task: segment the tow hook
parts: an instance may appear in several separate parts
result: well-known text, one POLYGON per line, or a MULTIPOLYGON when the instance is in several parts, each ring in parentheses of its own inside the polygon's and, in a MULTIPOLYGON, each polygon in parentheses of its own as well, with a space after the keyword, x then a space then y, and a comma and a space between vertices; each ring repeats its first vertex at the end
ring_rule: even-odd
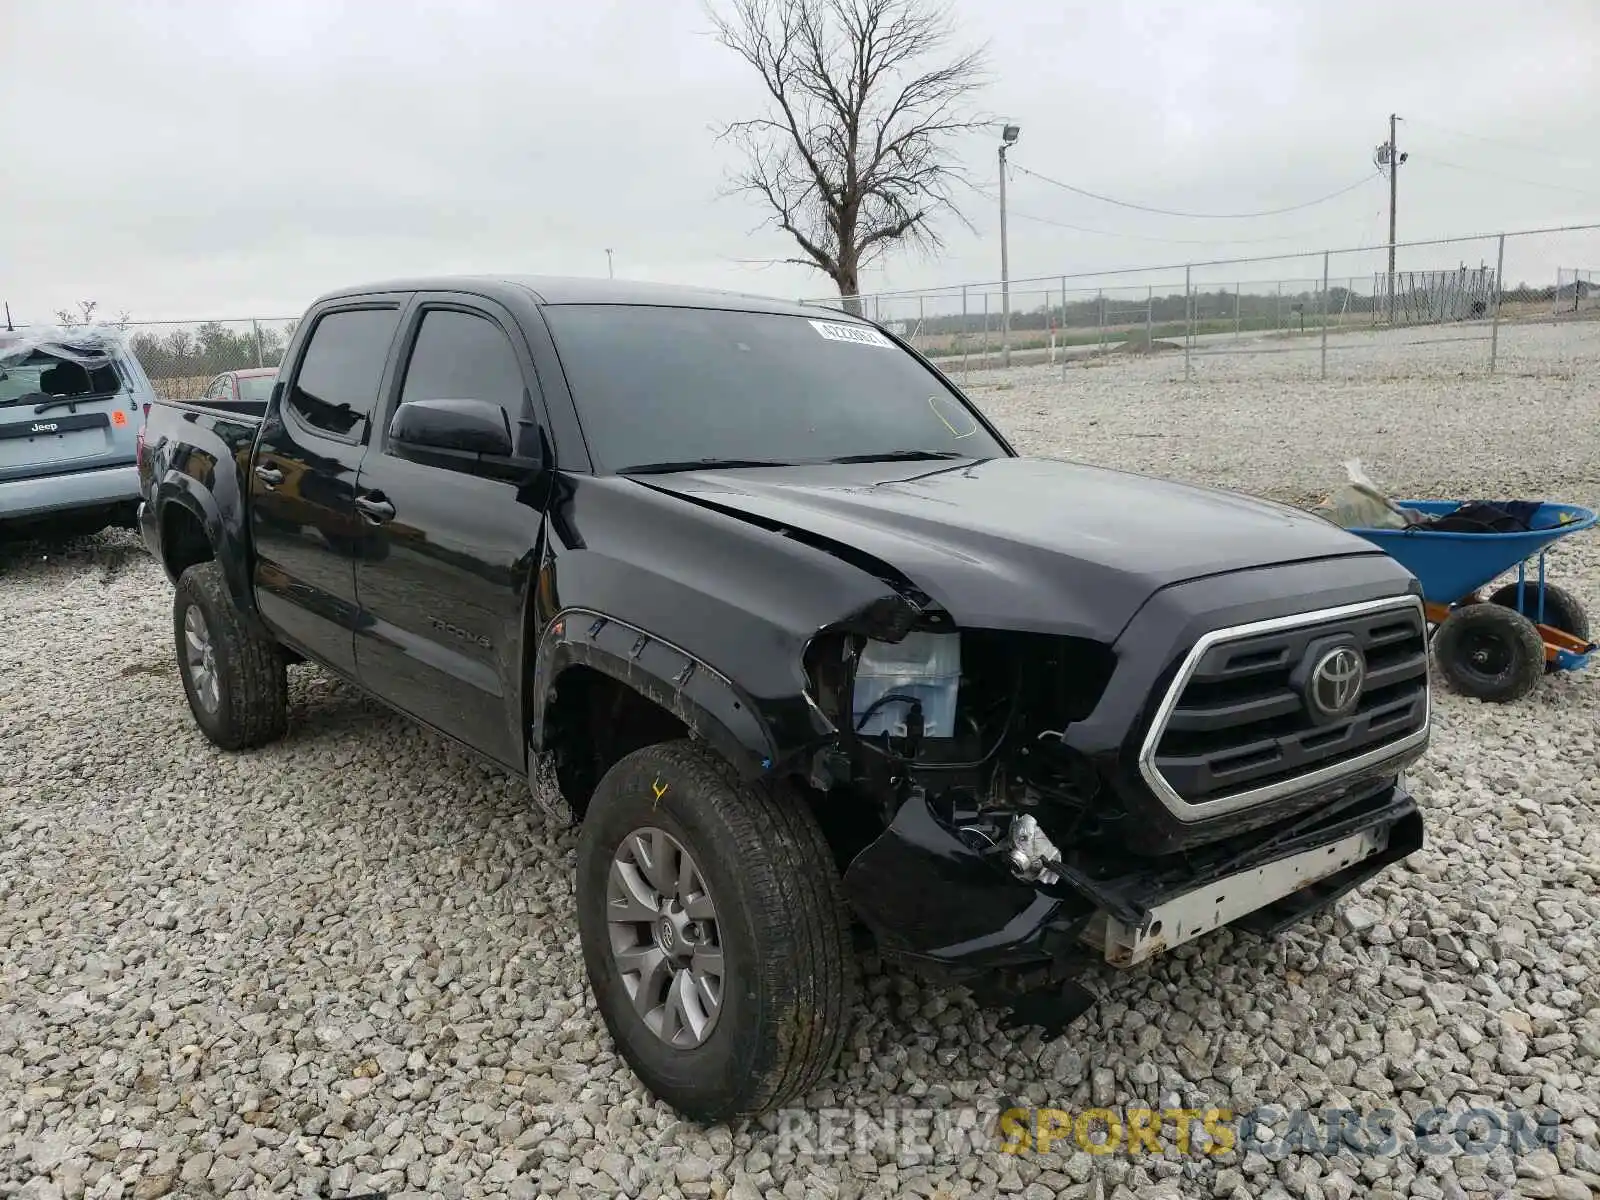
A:
POLYGON ((1031 814, 1021 814, 1012 821, 1008 835, 1010 847, 1007 860, 1015 875, 1024 882, 1049 885, 1058 882, 1059 876, 1053 868, 1059 865, 1062 857, 1060 851, 1041 830, 1036 819, 1031 814))

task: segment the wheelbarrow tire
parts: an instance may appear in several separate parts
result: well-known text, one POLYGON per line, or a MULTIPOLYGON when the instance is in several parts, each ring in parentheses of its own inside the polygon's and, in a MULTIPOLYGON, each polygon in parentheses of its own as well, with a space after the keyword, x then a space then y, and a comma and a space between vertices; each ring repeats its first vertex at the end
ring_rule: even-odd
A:
MULTIPOLYGON (((1577 597, 1563 587, 1547 584, 1544 588, 1544 624, 1587 642, 1589 638, 1589 616, 1577 597)), ((1517 584, 1507 584, 1490 597, 1490 605, 1500 605, 1504 608, 1515 608, 1531 621, 1539 621, 1539 584, 1522 584, 1522 608, 1517 608, 1517 584)), ((1551 675, 1561 669, 1554 658, 1544 664, 1544 674, 1551 675)))
POLYGON ((1511 702, 1528 695, 1545 671, 1544 644, 1533 622, 1514 609, 1494 604, 1480 604, 1454 610, 1439 627, 1432 642, 1438 667, 1449 685, 1458 692, 1487 702, 1511 702))
MULTIPOLYGON (((1555 585, 1546 584, 1544 600, 1544 624, 1586 642, 1590 641, 1590 624, 1584 605, 1570 592, 1555 585)), ((1521 609, 1517 603, 1518 585, 1510 584, 1496 591, 1490 598, 1491 603, 1520 611, 1531 620, 1536 620, 1539 614, 1537 585, 1524 584, 1521 609)), ((1552 673, 1560 669, 1553 660, 1546 664, 1546 673, 1552 673)))

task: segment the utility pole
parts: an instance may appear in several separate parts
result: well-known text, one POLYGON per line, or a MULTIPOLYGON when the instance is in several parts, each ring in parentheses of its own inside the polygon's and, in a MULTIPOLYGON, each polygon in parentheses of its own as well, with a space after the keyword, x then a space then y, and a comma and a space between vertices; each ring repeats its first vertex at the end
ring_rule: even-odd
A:
POLYGON ((1009 279, 1006 208, 1006 151, 1019 137, 1020 127, 1016 125, 1004 125, 1002 132, 1002 142, 998 149, 1001 259, 1002 307, 1002 367, 1010 367, 1010 324, 1009 279))
MULTIPOLYGON (((613 250, 610 248, 606 248, 605 252, 607 256, 608 268, 608 278, 614 279, 613 256, 613 250)), ((1392 269, 1392 260, 1391 262, 1391 271, 1392 269)))
POLYGON ((1387 168, 1390 192, 1387 288, 1388 322, 1393 325, 1395 317, 1395 292, 1397 225, 1398 168, 1408 156, 1397 151, 1397 115, 1391 113, 1389 120, 1389 138, 1386 143, 1378 147, 1375 158, 1380 170, 1387 168))
POLYGON ((1390 168, 1389 173, 1390 195, 1388 263, 1388 289, 1391 326, 1394 318, 1397 225, 1398 161, 1396 153, 1397 143, 1396 131, 1397 117, 1391 112, 1389 124, 1389 154, 1390 168))

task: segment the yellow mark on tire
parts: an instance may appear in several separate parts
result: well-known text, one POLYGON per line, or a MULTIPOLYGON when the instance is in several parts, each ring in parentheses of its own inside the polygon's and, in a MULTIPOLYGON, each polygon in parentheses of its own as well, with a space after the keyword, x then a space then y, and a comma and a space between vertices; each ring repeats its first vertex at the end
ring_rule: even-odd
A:
POLYGON ((660 800, 666 793, 669 789, 669 785, 661 783, 658 776, 652 784, 652 790, 654 794, 653 808, 658 806, 660 800))

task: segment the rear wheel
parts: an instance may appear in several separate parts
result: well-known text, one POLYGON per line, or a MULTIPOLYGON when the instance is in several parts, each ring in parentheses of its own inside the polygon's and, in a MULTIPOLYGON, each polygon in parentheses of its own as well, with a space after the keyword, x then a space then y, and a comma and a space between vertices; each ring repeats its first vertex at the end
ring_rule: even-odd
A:
POLYGON ((227 590, 220 567, 213 561, 189 567, 178 580, 174 601, 174 629, 180 674, 195 720, 208 739, 225 750, 251 749, 281 737, 286 728, 287 683, 284 656, 277 645, 253 633, 243 622, 227 590))
POLYGON ((1522 698, 1535 686, 1545 671, 1544 644, 1532 621, 1515 610, 1493 603, 1472 605, 1452 611, 1436 632, 1432 644, 1441 673, 1455 690, 1483 701, 1505 702, 1522 698))
POLYGON ((681 741, 644 747, 624 757, 605 774, 590 801, 579 838, 577 892, 580 932, 586 969, 602 1017, 624 1059, 653 1093, 691 1119, 712 1122, 757 1114, 806 1093, 835 1064, 848 1027, 855 973, 841 888, 826 842, 802 799, 774 788, 742 782, 725 762, 692 743, 681 741))

